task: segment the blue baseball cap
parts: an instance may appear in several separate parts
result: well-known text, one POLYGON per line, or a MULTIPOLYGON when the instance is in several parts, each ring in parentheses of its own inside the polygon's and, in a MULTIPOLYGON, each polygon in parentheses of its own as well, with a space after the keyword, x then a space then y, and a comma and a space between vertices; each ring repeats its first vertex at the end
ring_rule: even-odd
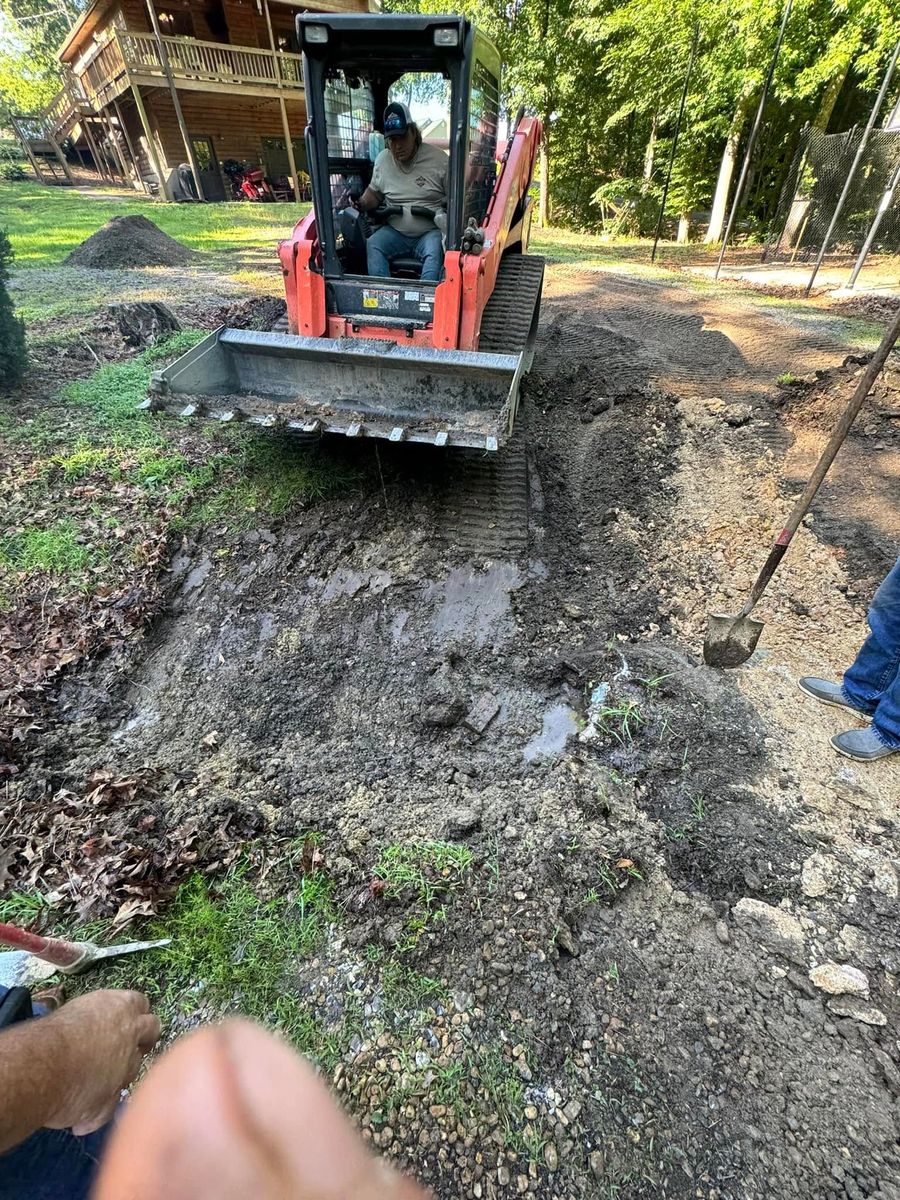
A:
POLYGON ((404 104, 399 102, 391 102, 384 111, 383 132, 385 139, 404 135, 412 121, 408 107, 404 104))

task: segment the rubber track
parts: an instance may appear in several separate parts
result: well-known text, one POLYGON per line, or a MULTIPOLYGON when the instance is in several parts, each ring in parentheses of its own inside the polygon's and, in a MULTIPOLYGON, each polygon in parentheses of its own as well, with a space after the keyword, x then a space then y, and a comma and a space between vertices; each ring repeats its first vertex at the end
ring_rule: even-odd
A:
POLYGON ((516 353, 526 349, 531 328, 535 305, 539 300, 544 270, 544 259, 539 256, 508 254, 501 262, 494 291, 486 306, 482 319, 479 349, 486 352, 501 353, 516 353))
MULTIPOLYGON (((468 554, 495 557, 519 556, 526 548, 528 541, 528 469, 522 412, 512 438, 498 454, 490 456, 471 451, 457 451, 448 474, 446 498, 441 515, 444 539, 468 554)), ((483 315, 479 348, 485 352, 518 353, 528 348, 535 305, 539 300, 545 261, 539 257, 512 254, 502 261, 494 291, 483 315)))

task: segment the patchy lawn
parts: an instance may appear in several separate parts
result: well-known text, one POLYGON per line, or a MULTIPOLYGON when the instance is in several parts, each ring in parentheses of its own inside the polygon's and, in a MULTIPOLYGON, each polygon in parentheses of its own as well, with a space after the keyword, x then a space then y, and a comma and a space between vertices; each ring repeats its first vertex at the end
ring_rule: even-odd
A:
POLYGON ((309 204, 255 204, 249 203, 173 204, 142 197, 95 197, 62 187, 48 187, 31 181, 15 183, 0 182, 0 224, 9 233, 17 267, 44 267, 60 263, 78 245, 114 216, 143 215, 154 221, 161 229, 193 250, 223 256, 273 248, 308 210, 309 204))
POLYGON ((296 504, 318 500, 334 489, 351 485, 355 475, 315 451, 244 427, 167 419, 139 410, 153 369, 193 345, 202 333, 188 330, 127 360, 106 363, 91 375, 64 383, 57 392, 27 405, 13 397, 0 400, 0 436, 5 450, 0 468, 0 497, 6 518, 0 544, 0 772, 13 773, 28 743, 40 732, 43 711, 53 698, 63 671, 93 653, 119 645, 140 631, 162 602, 162 575, 174 536, 196 535, 210 522, 223 530, 238 530, 282 516, 296 504))

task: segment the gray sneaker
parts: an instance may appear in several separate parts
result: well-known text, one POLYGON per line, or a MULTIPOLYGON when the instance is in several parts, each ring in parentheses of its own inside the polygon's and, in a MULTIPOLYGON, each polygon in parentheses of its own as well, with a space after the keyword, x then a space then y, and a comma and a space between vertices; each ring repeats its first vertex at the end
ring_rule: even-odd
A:
POLYGON ((890 755, 900 751, 900 746, 892 747, 886 745, 872 728, 865 728, 852 730, 833 736, 830 740, 832 747, 841 754, 857 761, 870 762, 890 755))
POLYGON ((846 709, 855 713, 861 718, 867 721, 871 721, 871 714, 857 708, 846 700, 843 694, 841 684, 814 677, 803 677, 798 681, 798 685, 805 694, 825 704, 846 709))

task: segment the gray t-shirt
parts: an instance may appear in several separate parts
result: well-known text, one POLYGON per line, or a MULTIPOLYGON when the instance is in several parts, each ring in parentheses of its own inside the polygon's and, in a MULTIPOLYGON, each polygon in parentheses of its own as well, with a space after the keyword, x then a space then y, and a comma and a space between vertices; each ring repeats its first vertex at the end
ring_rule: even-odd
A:
POLYGON ((375 162, 370 186, 387 204, 405 206, 404 215, 390 218, 390 224, 400 232, 412 236, 420 236, 436 227, 433 222, 425 218, 411 215, 407 206, 414 204, 423 205, 436 210, 447 209, 447 178, 449 159, 445 152, 423 141, 412 161, 403 165, 397 162, 388 147, 381 151, 375 162))

